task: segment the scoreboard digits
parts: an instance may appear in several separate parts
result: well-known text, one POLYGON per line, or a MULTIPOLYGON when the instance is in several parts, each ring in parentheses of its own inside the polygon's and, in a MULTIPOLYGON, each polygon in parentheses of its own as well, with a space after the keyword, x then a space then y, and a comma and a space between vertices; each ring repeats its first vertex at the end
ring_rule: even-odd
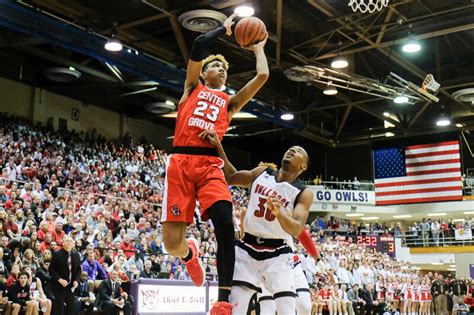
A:
POLYGON ((364 245, 371 248, 375 248, 377 251, 385 253, 391 256, 395 256, 395 251, 394 236, 382 236, 368 235, 366 236, 357 236, 356 243, 358 245, 364 245))

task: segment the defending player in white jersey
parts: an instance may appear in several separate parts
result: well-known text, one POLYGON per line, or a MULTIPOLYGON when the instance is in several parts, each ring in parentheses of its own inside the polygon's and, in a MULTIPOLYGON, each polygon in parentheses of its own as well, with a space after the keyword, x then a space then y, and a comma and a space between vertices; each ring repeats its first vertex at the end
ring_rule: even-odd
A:
MULTIPOLYGON (((302 262, 298 254, 294 251, 293 258, 293 267, 295 290, 297 295, 296 300, 296 315, 310 315, 312 307, 311 292, 305 275, 301 266, 302 262)), ((275 301, 271 293, 263 286, 262 293, 257 293, 257 301, 259 305, 260 314, 276 314, 276 308, 275 301)), ((312 240, 310 243, 302 244, 310 255, 316 260, 318 260, 319 256, 318 252, 312 240)), ((243 222, 246 214, 246 209, 244 208, 240 213, 240 238, 244 238, 244 226, 243 222)), ((307 233, 305 229, 303 233, 307 233)))
POLYGON ((224 161, 224 174, 229 185, 244 187, 251 187, 251 193, 247 213, 244 219, 243 226, 245 231, 243 239, 236 242, 236 260, 231 297, 231 303, 236 305, 233 310, 233 314, 246 314, 250 300, 256 291, 261 293, 261 288, 265 287, 273 296, 278 314, 294 314, 296 310, 295 302, 296 290, 294 281, 289 281, 289 275, 293 276, 293 237, 297 238, 303 243, 312 242, 304 228, 313 199, 313 193, 304 187, 297 178, 308 168, 309 156, 303 148, 296 146, 290 148, 283 156, 281 169, 275 172, 263 166, 251 170, 237 171, 227 158, 218 137, 214 131, 203 131, 200 136, 216 147, 218 154, 224 161))

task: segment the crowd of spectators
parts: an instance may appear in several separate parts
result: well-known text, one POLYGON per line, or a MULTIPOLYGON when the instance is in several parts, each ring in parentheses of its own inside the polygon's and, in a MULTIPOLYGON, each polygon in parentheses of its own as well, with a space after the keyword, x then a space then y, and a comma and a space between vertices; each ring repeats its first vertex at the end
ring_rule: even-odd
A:
MULTIPOLYGON (((75 249, 80 255, 83 273, 80 286, 76 294, 80 305, 90 307, 95 299, 94 295, 84 296, 85 282, 93 283, 91 292, 97 292, 101 281, 116 275, 125 290, 129 281, 137 278, 190 279, 180 259, 167 255, 162 243, 162 229, 159 221, 161 213, 160 203, 163 189, 166 153, 144 142, 137 143, 128 136, 114 141, 107 141, 94 131, 87 133, 63 130, 57 133, 51 126, 33 125, 17 118, 1 114, 0 119, 0 209, 0 293, 23 291, 25 276, 32 295, 20 303, 10 294, 0 296, 0 300, 16 301, 30 313, 39 308, 48 315, 55 297, 49 288, 51 252, 61 247, 63 236, 68 234, 75 240, 75 249)), ((307 227, 323 255, 319 263, 307 257, 305 251, 299 247, 298 252, 303 263, 308 282, 315 288, 345 284, 349 290, 356 284, 374 284, 381 277, 385 283, 392 280, 421 277, 410 265, 352 242, 352 235, 377 232, 388 233, 389 229, 383 225, 354 225, 351 221, 333 218, 328 221, 318 218, 307 227)), ((196 205, 196 223, 188 227, 187 236, 193 235, 200 243, 200 252, 209 280, 215 280, 217 273, 215 255, 217 244, 212 225, 199 219, 196 205)), ((246 190, 231 188, 234 205, 235 233, 239 234, 239 209, 249 204, 246 190)))
MULTIPOLYGON (((94 131, 87 133, 63 130, 59 133, 50 126, 34 125, 14 117, 0 114, 0 277, 0 282, 6 286, 0 290, 3 294, 16 283, 24 268, 30 268, 32 277, 42 280, 45 296, 54 302, 54 297, 48 289, 49 274, 48 269, 51 258, 51 252, 61 247, 62 237, 66 234, 72 236, 75 241, 75 250, 79 253, 89 280, 104 280, 112 270, 117 271, 121 280, 125 283, 138 277, 185 279, 190 278, 180 260, 167 255, 161 240, 160 209, 164 179, 166 153, 148 144, 135 142, 129 137, 114 141, 107 141, 94 131)), ((214 279, 217 273, 215 261, 216 241, 213 229, 205 222, 198 222, 187 230, 188 235, 192 234, 201 242, 200 250, 210 279, 214 279)), ((238 205, 246 202, 243 191, 234 190, 233 194, 238 205)))
POLYGON ((313 314, 321 314, 323 310, 327 310, 330 314, 381 314, 385 313, 418 314, 446 314, 451 311, 461 309, 466 302, 474 312, 474 304, 472 298, 474 291, 474 280, 450 275, 445 279, 441 273, 422 273, 408 262, 399 261, 384 253, 377 252, 373 249, 361 245, 357 245, 351 237, 341 235, 321 237, 319 233, 313 231, 312 236, 321 254, 321 259, 317 262, 303 254, 303 250, 298 245, 298 252, 308 281, 311 285, 313 308, 313 314))
POLYGON ((387 234, 393 235, 398 227, 390 227, 385 223, 378 223, 380 222, 368 223, 360 222, 358 223, 352 220, 335 217, 331 216, 326 220, 322 217, 318 217, 311 222, 310 225, 311 230, 326 235, 342 235, 351 236, 364 235, 387 234))
POLYGON ((420 246, 426 247, 429 246, 439 246, 472 245, 473 240, 472 235, 474 235, 474 217, 470 218, 464 218, 466 219, 454 220, 450 219, 446 220, 425 218, 419 223, 414 222, 412 225, 410 225, 405 233, 406 245, 415 247, 420 246), (463 230, 464 237, 456 239, 456 230, 463 230))
POLYGON ((370 181, 366 181, 360 182, 356 176, 351 180, 341 180, 337 177, 331 176, 327 181, 323 181, 322 175, 317 175, 311 184, 318 186, 324 186, 325 189, 349 190, 358 190, 362 189, 367 190, 373 190, 373 186, 370 181))

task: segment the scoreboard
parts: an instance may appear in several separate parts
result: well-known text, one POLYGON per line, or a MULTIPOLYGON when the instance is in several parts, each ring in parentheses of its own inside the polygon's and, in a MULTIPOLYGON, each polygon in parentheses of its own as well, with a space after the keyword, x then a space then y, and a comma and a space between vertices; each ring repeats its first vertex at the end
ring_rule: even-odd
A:
POLYGON ((388 254, 389 256, 394 257, 395 255, 395 240, 394 236, 367 235, 362 236, 357 236, 356 241, 357 245, 364 245, 371 248, 374 248, 376 251, 388 254))

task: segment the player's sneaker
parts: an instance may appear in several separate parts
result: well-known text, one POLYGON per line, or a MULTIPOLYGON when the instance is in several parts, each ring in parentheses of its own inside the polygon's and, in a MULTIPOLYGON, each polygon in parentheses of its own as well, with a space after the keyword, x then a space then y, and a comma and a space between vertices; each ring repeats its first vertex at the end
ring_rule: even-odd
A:
POLYGON ((189 247, 192 252, 192 257, 189 261, 185 262, 186 269, 191 279, 195 285, 199 287, 204 284, 204 280, 205 270, 199 258, 199 254, 197 240, 193 239, 187 239, 189 247))
POLYGON ((231 315, 232 313, 233 306, 230 303, 222 301, 216 301, 210 311, 210 315, 231 315))

